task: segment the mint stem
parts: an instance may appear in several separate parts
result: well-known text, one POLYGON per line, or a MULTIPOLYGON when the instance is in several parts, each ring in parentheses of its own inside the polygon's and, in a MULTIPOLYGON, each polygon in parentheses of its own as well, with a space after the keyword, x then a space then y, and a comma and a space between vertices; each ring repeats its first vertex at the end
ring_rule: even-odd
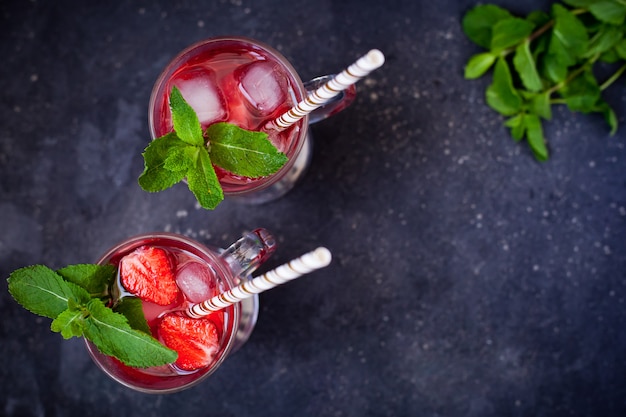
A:
POLYGON ((620 77, 626 70, 626 64, 624 64, 609 78, 601 85, 600 86, 600 90, 603 90, 602 91, 606 89, 620 77))
POLYGON ((593 65, 595 61, 599 58, 599 54, 597 54, 591 58, 577 69, 571 72, 571 74, 563 81, 555 85, 551 88, 546 91, 550 95, 564 87, 581 74, 591 66, 593 65))
POLYGON ((531 42, 540 36, 547 31, 555 24, 555 19, 551 20, 543 26, 531 34, 528 38, 530 42, 531 42))

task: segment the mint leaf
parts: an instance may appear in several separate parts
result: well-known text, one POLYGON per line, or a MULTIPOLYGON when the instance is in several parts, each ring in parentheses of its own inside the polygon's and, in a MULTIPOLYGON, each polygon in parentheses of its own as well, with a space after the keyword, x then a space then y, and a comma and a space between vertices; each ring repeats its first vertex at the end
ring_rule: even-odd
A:
POLYGON ((91 299, 86 307, 89 313, 85 320, 84 334, 103 354, 116 357, 128 366, 142 367, 158 366, 174 362, 177 357, 177 353, 161 344, 157 340, 141 331, 132 329, 127 320, 122 314, 116 313, 107 307, 98 299, 91 299))
POLYGON ((588 34, 585 25, 572 13, 564 7, 559 4, 554 4, 552 8, 555 19, 555 24, 553 32, 553 39, 562 45, 568 56, 571 60, 570 62, 575 63, 575 59, 583 56, 587 49, 588 43, 588 34))
POLYGON ((589 10, 595 17, 601 21, 617 25, 622 25, 626 19, 626 4, 614 0, 612 1, 597 1, 589 4, 589 10))
POLYGON ((550 92, 548 91, 538 94, 534 95, 530 100, 530 110, 535 114, 549 121, 552 117, 551 105, 550 100, 550 92))
POLYGON ((58 315, 51 324, 51 329, 52 331, 61 333, 64 339, 69 339, 72 337, 81 337, 83 334, 85 323, 83 310, 79 308, 69 308, 58 315))
POLYGON ((148 334, 151 334, 151 332, 142 309, 142 300, 136 297, 127 297, 129 296, 123 298, 114 306, 113 311, 124 315, 128 321, 129 324, 133 329, 141 331, 148 334))
POLYGON ((496 23, 493 28, 493 33, 490 47, 493 52, 499 52, 503 50, 516 45, 525 39, 531 34, 534 27, 534 24, 523 19, 511 17, 507 19, 501 20, 496 23))
POLYGON ((480 5, 475 7, 466 13, 462 21, 462 26, 465 33, 473 42, 485 48, 489 48, 492 41, 492 32, 495 24, 502 20, 512 17, 510 13, 504 9, 497 6, 488 4, 490 5, 480 5))
POLYGON ((63 280, 61 276, 51 269, 42 265, 35 265, 19 269, 10 274, 8 281, 9 292, 16 301, 26 309, 35 314, 54 319, 60 314, 68 308, 68 301, 72 299, 81 301, 89 297, 85 290, 77 286, 72 285, 63 280))
POLYGON ((498 56, 490 52, 486 52, 473 55, 470 59, 465 69, 464 77, 467 79, 473 79, 478 78, 484 74, 493 64, 498 56))
POLYGON ((540 27, 550 22, 552 20, 551 19, 550 15, 542 11, 538 10, 530 13, 529 14, 526 19, 528 21, 534 23, 536 27, 540 27))
POLYGON ((173 149, 172 149, 169 155, 167 155, 164 161, 163 168, 169 171, 180 172, 186 172, 195 165, 197 154, 200 148, 201 147, 191 146, 182 147, 173 149))
MULTIPOLYGON (((568 70, 568 64, 563 62, 559 57, 559 56, 553 53, 549 53, 544 57, 541 67, 542 73, 546 78, 555 83, 559 83, 563 81, 567 78, 568 70)), ((550 45, 553 45, 552 40, 550 45)))
POLYGON ((618 127, 618 122, 616 114, 612 108, 604 100, 600 100, 595 110, 602 113, 607 123, 611 129, 610 133, 613 137, 617 131, 618 127))
POLYGON ((247 131, 229 123, 217 123, 212 125, 206 130, 211 146, 210 155, 213 162, 217 165, 237 175, 254 178, 270 175, 278 171, 288 160, 285 154, 278 151, 267 138, 267 133, 247 131))
POLYGON ((574 7, 589 8, 587 7, 599 0, 563 0, 564 3, 574 7))
POLYGON ((486 95, 487 104, 495 110, 504 115, 513 115, 520 111, 522 104, 522 100, 517 91, 514 87, 509 67, 505 59, 499 58, 496 63, 493 76, 493 83, 487 88, 486 95))
POLYGON ((604 24, 596 34, 590 39, 589 46, 589 50, 585 53, 585 57, 591 57, 597 54, 601 54, 613 48, 617 43, 621 41, 624 35, 624 30, 614 25, 604 24))
POLYGON ((71 265, 57 270, 57 273, 63 277, 66 281, 71 282, 85 289, 93 297, 106 295, 109 287, 115 278, 116 274, 116 267, 111 265, 79 264, 77 265, 71 265))
POLYGON ((184 99, 178 88, 174 86, 172 89, 170 96, 170 105, 174 130, 179 138, 184 142, 190 145, 199 146, 204 146, 204 140, 198 117, 193 109, 184 99))
POLYGON ((537 160, 542 161, 546 161, 548 158, 548 151, 546 147, 542 126, 539 117, 531 114, 524 117, 524 122, 526 126, 527 140, 537 160))
POLYGON ((523 138, 526 131, 526 126, 524 120, 525 113, 520 113, 510 118, 505 122, 505 126, 511 128, 511 134, 513 138, 517 141, 519 141, 523 138))
POLYGON ((200 205, 204 208, 209 209, 213 209, 224 199, 224 195, 210 158, 206 148, 199 149, 196 164, 187 172, 187 180, 189 189, 195 196, 200 205))
POLYGON ((143 173, 139 177, 138 182, 142 189, 149 192, 156 192, 164 190, 183 180, 186 174, 186 170, 170 170, 165 168, 166 161, 171 154, 179 152, 189 146, 177 137, 175 133, 171 133, 158 138, 151 142, 143 154, 145 166, 143 173))
POLYGON ((570 83, 560 90, 560 94, 564 99, 569 109, 574 112, 588 113, 593 112, 601 95, 601 91, 593 74, 589 71, 585 71, 580 75, 572 80, 570 83))
POLYGON ((534 59, 530 50, 530 41, 527 39, 519 45, 516 49, 513 61, 515 67, 520 76, 523 84, 529 91, 536 92, 541 91, 543 84, 538 73, 534 59))
POLYGON ((622 40, 616 44, 614 48, 618 56, 622 59, 626 60, 626 39, 622 40))

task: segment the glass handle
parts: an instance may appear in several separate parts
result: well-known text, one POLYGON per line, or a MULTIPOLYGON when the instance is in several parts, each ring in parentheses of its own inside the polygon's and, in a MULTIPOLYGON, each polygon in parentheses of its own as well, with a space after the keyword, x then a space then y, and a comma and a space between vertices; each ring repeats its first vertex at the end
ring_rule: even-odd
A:
POLYGON ((250 232, 244 233, 244 235, 221 253, 220 255, 228 264, 232 272, 235 277, 243 278, 249 275, 270 257, 276 249, 276 241, 272 234, 265 229, 260 228, 250 232))
MULTIPOLYGON (((356 88, 354 84, 341 92, 326 104, 312 111, 309 115, 309 125, 325 119, 347 108, 354 100, 356 96, 356 88)), ((311 93, 332 79, 336 75, 328 75, 324 76, 321 76, 304 83, 304 86, 308 93, 311 93)))

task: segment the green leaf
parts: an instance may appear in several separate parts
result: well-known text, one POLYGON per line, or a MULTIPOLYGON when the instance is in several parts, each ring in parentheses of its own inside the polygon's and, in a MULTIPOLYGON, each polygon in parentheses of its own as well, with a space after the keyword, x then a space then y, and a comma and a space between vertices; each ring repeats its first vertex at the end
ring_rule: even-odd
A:
POLYGON ((10 293, 15 300, 26 309, 35 314, 54 319, 60 314, 68 308, 68 300, 83 300, 90 297, 84 289, 66 282, 61 276, 51 269, 42 265, 36 265, 19 269, 10 274, 8 281, 8 288, 10 293))
POLYGON ((536 159, 540 161, 546 161, 548 158, 548 151, 545 142, 541 122, 538 116, 530 114, 526 116, 524 121, 526 126, 527 140, 536 159))
POLYGON ((621 29, 614 25, 604 24, 589 42, 589 49, 585 55, 585 57, 592 57, 597 54, 601 54, 613 48, 617 43, 621 41, 624 35, 623 29, 621 29))
POLYGON ((177 357, 177 353, 161 344, 157 340, 141 331, 132 329, 123 315, 115 312, 108 308, 98 299, 92 299, 87 305, 89 314, 85 319, 84 334, 103 354, 116 357, 128 366, 142 367, 158 366, 174 362, 177 357))
POLYGON ((209 209, 213 209, 224 199, 224 195, 207 150, 203 148, 198 154, 196 165, 188 171, 187 176, 188 187, 195 196, 200 205, 204 208, 209 209))
POLYGON ((551 19, 550 15, 542 11, 537 10, 532 12, 527 16, 526 20, 533 23, 536 27, 540 27, 544 25, 550 23, 551 19))
POLYGON ((268 139, 266 133, 248 131, 227 123, 217 123, 210 126, 207 130, 207 135, 211 146, 210 151, 211 160, 218 166, 237 175, 253 178, 268 176, 278 171, 288 161, 286 155, 278 151, 268 139))
POLYGON ((504 58, 499 58, 496 63, 494 71, 492 84, 487 88, 486 95, 486 100, 489 106, 503 115, 513 115, 519 112, 522 106, 522 100, 517 91, 513 86, 510 70, 504 58))
POLYGON ((498 52, 518 44, 526 39, 530 36, 535 25, 533 23, 520 18, 511 17, 497 22, 493 28, 493 34, 490 47, 493 52, 498 52))
POLYGON ((128 297, 124 297, 114 306, 113 311, 124 315, 128 321, 129 324, 133 329, 141 331, 148 334, 151 334, 151 332, 143 312, 142 303, 141 299, 134 297, 128 297))
POLYGON ((462 22, 463 30, 470 40, 482 47, 489 48, 492 40, 492 30, 495 24, 499 21, 513 16, 506 10, 494 5, 488 4, 477 6, 467 12, 464 16, 462 22))
POLYGON ((611 49, 611 50, 605 52, 599 57, 599 61, 607 63, 612 64, 619 61, 620 59, 616 52, 615 53, 615 49, 611 49))
POLYGON ((111 265, 79 264, 77 265, 70 265, 58 270, 57 273, 62 276, 65 280, 73 283, 85 289, 92 297, 106 295, 110 286, 115 278, 117 270, 115 266, 111 265))
POLYGON ((481 76, 492 66, 496 59, 496 55, 489 52, 482 53, 476 54, 470 58, 466 67, 464 75, 466 79, 475 79, 481 76))
POLYGON ((82 337, 85 325, 85 318, 82 309, 67 309, 58 315, 51 324, 51 329, 52 331, 61 333, 64 339, 69 339, 72 337, 82 337))
POLYGON ((615 25, 622 25, 626 19, 626 5, 615 0, 611 1, 596 1, 589 5, 589 10, 595 17, 601 21, 615 25))
POLYGON ((598 1, 599 0, 563 0, 563 3, 567 4, 574 7, 581 8, 587 8, 592 4, 598 1))
POLYGON ((165 161, 173 154, 177 152, 184 152, 183 150, 190 146, 178 138, 176 134, 173 132, 156 139, 150 143, 143 154, 145 166, 143 171, 138 180, 139 184, 144 191, 153 192, 158 192, 166 189, 181 181, 185 176, 186 172, 180 170, 172 171, 165 168, 165 161))
POLYGON ((618 120, 616 114, 612 108, 604 100, 600 100, 595 109, 595 111, 602 113, 607 123, 611 129, 610 133, 611 137, 617 133, 618 125, 618 120))
POLYGON ((544 87, 537 70, 535 61, 530 50, 530 41, 527 39, 517 47, 513 60, 514 66, 519 74, 520 77, 525 88, 533 92, 538 92, 544 87))
POLYGON ((571 59, 575 62, 576 58, 582 57, 587 50, 588 40, 588 34, 585 25, 572 13, 560 4, 556 3, 552 7, 553 14, 555 18, 555 25, 553 31, 553 39, 557 39, 561 43, 571 59))
POLYGON ((544 93, 536 94, 530 101, 530 108, 533 113, 549 121, 552 117, 550 98, 550 92, 542 92, 544 93))
POLYGON ((195 164, 200 147, 192 146, 181 147, 172 149, 170 153, 164 158, 163 168, 169 171, 178 172, 186 172, 195 165, 195 164))
POLYGON ((202 135, 202 130, 197 115, 191 106, 186 102, 178 89, 174 86, 172 89, 170 96, 170 105, 172 116, 173 128, 180 140, 188 144, 196 146, 204 146, 204 139, 202 135))
POLYGON ((545 78, 550 80, 555 83, 559 83, 563 81, 567 78, 568 71, 568 67, 562 63, 562 61, 555 55, 551 54, 547 54, 542 61, 541 67, 541 71, 545 78))
POLYGON ((615 45, 614 49, 618 56, 622 59, 626 60, 626 39, 623 39, 615 45))
POLYGON ((562 88, 559 92, 564 99, 566 104, 570 110, 576 112, 588 113, 593 112, 601 95, 601 91, 593 74, 589 71, 585 71, 575 78, 562 88))
POLYGON ((520 141, 524 136, 526 130, 526 126, 524 122, 525 113, 520 113, 510 118, 505 122, 505 126, 511 128, 511 135, 516 141, 520 141))

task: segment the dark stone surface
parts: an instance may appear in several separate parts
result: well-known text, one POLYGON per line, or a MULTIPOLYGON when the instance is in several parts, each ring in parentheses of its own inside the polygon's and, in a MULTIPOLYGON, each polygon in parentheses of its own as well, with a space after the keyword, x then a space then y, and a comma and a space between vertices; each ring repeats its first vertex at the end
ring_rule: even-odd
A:
MULTIPOLYGON (((96 369, 79 339, 67 341, 49 331, 49 322, 22 310, 8 295, 4 278, 0 283, 0 415, 7 416, 611 416, 626 416, 626 244, 626 157, 624 128, 613 138, 599 116, 574 115, 560 108, 546 128, 552 156, 548 164, 535 163, 526 147, 515 144, 497 116, 483 101, 488 80, 464 81, 463 64, 477 49, 462 34, 459 21, 474 1, 263 0, 98 2, 5 0, 0 3, 0 123, 0 276, 27 264, 43 263, 53 267, 96 260, 105 249, 131 234, 162 229, 183 233, 206 243, 226 245, 247 229, 262 226, 274 231, 281 245, 267 266, 276 266, 321 244, 331 248, 335 262, 324 271, 261 295, 260 320, 248 344, 202 385, 172 396, 149 396, 122 388, 96 369), (371 48, 380 48, 388 57, 384 67, 359 84, 358 100, 347 111, 312 127, 316 138, 313 165, 297 188, 281 200, 257 208, 226 202, 214 212, 199 211, 184 185, 152 196, 140 190, 135 180, 143 168, 140 153, 148 141, 147 106, 151 87, 160 70, 180 49, 202 38, 227 34, 247 35, 278 47, 306 79, 341 69, 371 48)), ((605 95, 624 124, 626 98, 622 81, 605 95)), ((519 14, 549 7, 550 1, 497 2, 519 14)))

